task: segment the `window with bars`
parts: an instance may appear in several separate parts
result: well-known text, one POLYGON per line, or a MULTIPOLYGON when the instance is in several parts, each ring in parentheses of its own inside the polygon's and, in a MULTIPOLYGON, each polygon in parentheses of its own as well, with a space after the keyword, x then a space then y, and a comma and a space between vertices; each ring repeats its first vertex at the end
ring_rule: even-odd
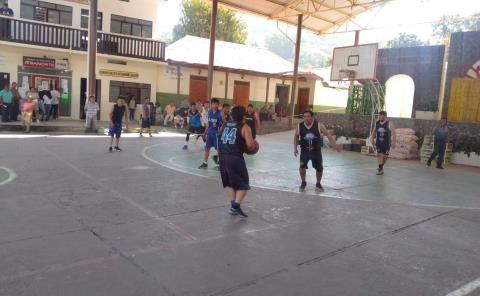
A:
POLYGON ((21 5, 20 12, 21 18, 29 19, 38 21, 71 26, 72 24, 72 7, 64 5, 56 4, 42 1, 34 0, 21 0, 21 5))
MULTIPOLYGON (((81 28, 87 29, 89 24, 89 10, 87 9, 81 9, 81 28)), ((103 15, 103 13, 101 12, 97 12, 97 29, 98 31, 102 31, 103 15)))
POLYGON ((152 22, 144 20, 121 16, 116 15, 112 14, 111 17, 111 25, 110 32, 115 33, 129 35, 147 38, 152 38, 152 22))

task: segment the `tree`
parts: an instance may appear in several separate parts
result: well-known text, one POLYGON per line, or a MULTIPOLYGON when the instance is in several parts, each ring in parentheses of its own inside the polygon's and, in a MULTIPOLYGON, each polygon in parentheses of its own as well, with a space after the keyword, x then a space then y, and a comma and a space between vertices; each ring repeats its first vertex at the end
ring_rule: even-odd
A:
MULTIPOLYGON (((183 0, 182 5, 182 14, 180 19, 173 29, 173 41, 177 41, 187 35, 191 35, 209 39, 210 33, 211 13, 212 9, 211 4, 198 0, 183 0)), ((247 37, 247 27, 246 23, 236 16, 235 12, 222 8, 218 8, 216 38, 218 40, 245 44, 247 37)))
POLYGON ((433 31, 434 36, 440 39, 445 40, 449 39, 451 34, 455 32, 472 31, 476 31, 480 30, 480 13, 476 13, 469 17, 462 17, 459 15, 445 15, 440 18, 440 20, 432 25, 433 31))
POLYGON ((293 60, 294 56, 294 44, 289 40, 283 36, 279 34, 273 34, 269 36, 268 36, 265 41, 266 47, 271 51, 283 58, 290 61, 293 60))
POLYGON ((427 45, 429 44, 420 40, 416 34, 409 34, 402 32, 396 37, 388 41, 386 47, 390 48, 407 47, 411 47, 427 45))

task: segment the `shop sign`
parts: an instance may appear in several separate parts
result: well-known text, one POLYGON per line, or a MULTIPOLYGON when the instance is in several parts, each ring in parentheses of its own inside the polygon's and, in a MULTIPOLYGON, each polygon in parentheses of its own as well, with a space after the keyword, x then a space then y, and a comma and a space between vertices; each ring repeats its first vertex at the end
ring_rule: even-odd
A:
POLYGON ((135 72, 118 71, 114 70, 100 69, 99 72, 100 75, 107 76, 119 77, 126 78, 138 79, 139 77, 139 73, 135 72))
POLYGON ((55 60, 55 68, 59 70, 68 70, 69 65, 67 60, 57 60, 59 59, 55 60))
POLYGON ((55 69, 55 59, 31 57, 24 56, 23 59, 23 66, 26 67, 30 68, 49 69, 55 69))

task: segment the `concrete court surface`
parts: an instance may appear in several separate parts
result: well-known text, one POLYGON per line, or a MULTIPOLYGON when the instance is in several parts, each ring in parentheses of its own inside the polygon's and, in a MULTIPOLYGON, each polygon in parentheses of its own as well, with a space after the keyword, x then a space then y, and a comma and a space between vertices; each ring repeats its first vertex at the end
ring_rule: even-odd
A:
POLYGON ((325 193, 321 196, 310 190, 304 194, 296 193, 298 161, 291 156, 291 134, 286 133, 260 137, 261 152, 249 160, 253 188, 244 207, 251 217, 244 219, 227 215, 227 198, 213 167, 206 171, 197 170, 201 148, 192 144, 190 151, 180 151, 184 139, 170 134, 162 134, 152 139, 127 137, 122 140, 123 152, 107 154, 105 137, 19 136, 0 134, 0 168, 17 176, 0 185, 0 295, 300 295, 479 295, 480 277, 480 170, 451 167, 444 171, 424 168, 415 162, 390 161, 384 177, 375 176, 375 159, 351 153, 325 152, 325 193))

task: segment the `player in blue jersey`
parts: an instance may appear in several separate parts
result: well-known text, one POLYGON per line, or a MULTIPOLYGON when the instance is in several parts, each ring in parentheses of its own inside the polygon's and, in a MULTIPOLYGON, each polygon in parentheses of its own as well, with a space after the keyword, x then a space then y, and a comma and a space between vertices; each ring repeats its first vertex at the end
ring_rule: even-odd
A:
MULTIPOLYGON (((220 110, 219 112, 219 103, 218 99, 213 98, 211 101, 211 108, 208 112, 207 120, 207 124, 204 136, 206 140, 205 150, 204 155, 204 159, 203 163, 199 166, 200 169, 204 169, 208 168, 208 161, 210 153, 210 149, 213 148, 218 152, 218 141, 220 129, 222 125, 222 115, 220 110)), ((213 157, 214 162, 218 164, 218 154, 213 157)))

